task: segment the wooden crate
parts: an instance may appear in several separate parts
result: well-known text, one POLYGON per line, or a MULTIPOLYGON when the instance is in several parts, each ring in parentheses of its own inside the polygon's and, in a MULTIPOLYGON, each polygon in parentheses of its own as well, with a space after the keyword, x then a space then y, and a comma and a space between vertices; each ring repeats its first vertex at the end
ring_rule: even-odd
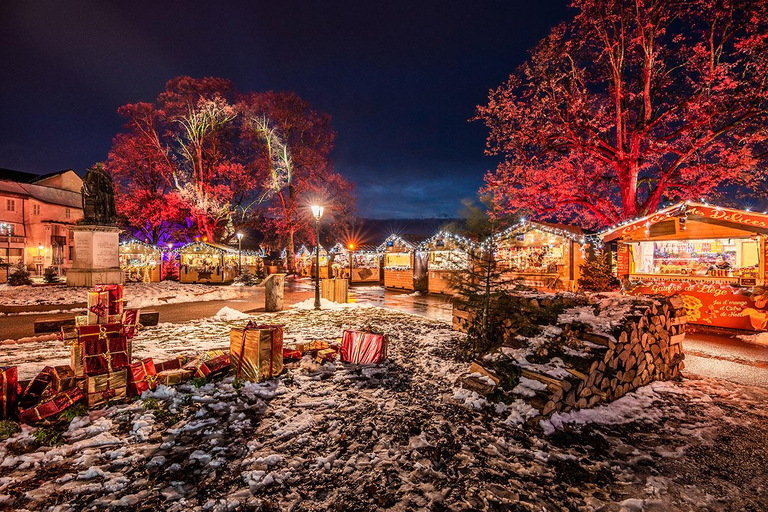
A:
POLYGON ((342 303, 348 303, 348 281, 345 279, 323 279, 321 282, 321 297, 333 302, 342 303))

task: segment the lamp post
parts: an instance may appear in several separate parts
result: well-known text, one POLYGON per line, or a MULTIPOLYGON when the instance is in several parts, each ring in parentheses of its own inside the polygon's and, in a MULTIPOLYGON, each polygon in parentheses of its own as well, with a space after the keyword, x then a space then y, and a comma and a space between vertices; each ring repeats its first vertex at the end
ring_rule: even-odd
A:
POLYGON ((39 264, 38 271, 39 275, 42 275, 44 267, 44 261, 41 254, 44 248, 45 247, 42 244, 38 245, 38 258, 39 264))
POLYGON ((320 280, 319 274, 320 256, 319 251, 320 247, 319 240, 320 233, 319 229, 320 221, 324 211, 324 207, 316 205, 312 205, 311 209, 316 221, 316 267, 315 294, 314 309, 318 310, 321 308, 320 301, 320 280))
POLYGON ((353 263, 355 244, 350 242, 348 245, 349 253, 349 282, 352 283, 353 269, 353 263))
MULTIPOLYGON (((170 263, 173 246, 174 245, 170 242, 167 243, 168 253, 166 260, 166 261, 170 263)), ((161 253, 161 258, 160 277, 160 281, 164 280, 163 279, 163 267, 164 265, 162 255, 161 253)), ((167 271, 166 273, 166 279, 167 277, 167 271)))
POLYGON ((243 234, 239 232, 236 234, 238 241, 238 277, 241 273, 241 244, 243 236, 243 234))

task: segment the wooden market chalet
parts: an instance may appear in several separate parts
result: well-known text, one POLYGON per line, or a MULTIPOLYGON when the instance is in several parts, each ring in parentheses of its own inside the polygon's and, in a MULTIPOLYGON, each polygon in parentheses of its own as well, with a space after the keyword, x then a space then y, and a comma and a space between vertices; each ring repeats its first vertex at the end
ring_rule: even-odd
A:
POLYGON ((765 286, 768 269, 766 265, 768 226, 768 215, 760 213, 688 201, 667 207, 647 216, 622 223, 598 234, 599 241, 612 251, 616 275, 628 284, 627 292, 632 294, 679 295, 683 298, 690 323, 737 329, 765 331, 768 326, 768 296, 765 286))

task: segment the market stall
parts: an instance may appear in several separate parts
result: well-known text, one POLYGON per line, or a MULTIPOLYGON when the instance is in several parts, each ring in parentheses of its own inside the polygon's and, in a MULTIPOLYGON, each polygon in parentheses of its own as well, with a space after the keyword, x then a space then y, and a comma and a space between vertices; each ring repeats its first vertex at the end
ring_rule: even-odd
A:
POLYGON ((138 241, 130 241, 119 244, 119 261, 120 267, 124 273, 125 282, 159 282, 161 278, 161 271, 163 254, 160 248, 138 241))
POLYGON ((345 246, 338 242, 330 251, 330 266, 331 270, 337 277, 349 279, 351 283, 379 283, 381 280, 381 253, 377 251, 376 247, 369 245, 358 245, 351 243, 345 246))
MULTIPOLYGON (((327 279, 329 276, 329 271, 328 264, 329 260, 328 253, 321 245, 320 248, 320 268, 319 275, 320 279, 327 279)), ((317 247, 315 247, 311 254, 311 277, 315 277, 316 268, 315 270, 316 262, 316 255, 317 247)))
POLYGON ((527 221, 521 221, 498 235, 495 239, 494 258, 508 280, 543 290, 576 290, 581 265, 583 261, 582 248, 585 243, 583 232, 578 227, 527 221))
POLYGON ((312 251, 307 248, 306 246, 302 245, 294 256, 294 266, 295 272, 298 277, 311 277, 312 261, 312 251))
POLYGON ((265 272, 265 267, 261 253, 257 251, 248 250, 242 252, 240 256, 240 263, 242 266, 242 272, 248 272, 254 276, 263 275, 265 272))
POLYGON ((349 279, 350 275, 350 265, 349 251, 347 247, 340 243, 336 243, 329 251, 329 260, 328 264, 329 274, 331 278, 349 279))
POLYGON ((641 294, 682 295, 690 323, 738 329, 765 330, 768 326, 768 295, 764 286, 766 275, 766 246, 765 239, 768 234, 768 215, 699 203, 685 202, 662 209, 651 215, 623 223, 599 234, 600 241, 612 250, 616 275, 628 283, 627 294, 641 294))
POLYGON ((180 283, 223 283, 230 282, 237 276, 238 254, 237 249, 224 245, 208 242, 195 242, 186 245, 179 250, 180 266, 180 283))
POLYGON ((475 244, 470 240, 462 236, 445 231, 441 231, 422 243, 419 249, 428 253, 428 292, 433 293, 452 295, 454 292, 451 281, 457 271, 468 270, 470 263, 470 253, 475 249, 475 244))
POLYGON ((378 247, 378 251, 384 253, 384 284, 385 288, 395 289, 425 291, 427 290, 427 253, 418 250, 418 246, 424 241, 425 237, 413 235, 399 235, 393 234, 388 237, 383 244, 378 247))

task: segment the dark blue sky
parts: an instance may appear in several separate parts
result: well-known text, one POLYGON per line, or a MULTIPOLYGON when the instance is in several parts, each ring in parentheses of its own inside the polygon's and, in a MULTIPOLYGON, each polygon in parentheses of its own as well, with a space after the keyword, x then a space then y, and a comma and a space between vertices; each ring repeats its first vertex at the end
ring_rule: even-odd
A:
POLYGON ((387 1, 292 1, 270 2, 74 1, 58 2, 28 0, 0 3, 0 61, 4 67, 0 84, 0 167, 43 173, 71 167, 79 171, 106 158, 112 139, 123 124, 115 109, 129 102, 154 100, 169 79, 179 75, 228 77, 241 90, 293 90, 330 115, 338 134, 334 158, 337 170, 357 183, 358 210, 361 217, 394 218, 455 215, 463 198, 474 196, 493 160, 483 155, 486 131, 481 123, 468 123, 476 104, 486 101, 488 90, 499 85, 526 58, 528 50, 556 24, 567 17, 567 0, 387 1))

